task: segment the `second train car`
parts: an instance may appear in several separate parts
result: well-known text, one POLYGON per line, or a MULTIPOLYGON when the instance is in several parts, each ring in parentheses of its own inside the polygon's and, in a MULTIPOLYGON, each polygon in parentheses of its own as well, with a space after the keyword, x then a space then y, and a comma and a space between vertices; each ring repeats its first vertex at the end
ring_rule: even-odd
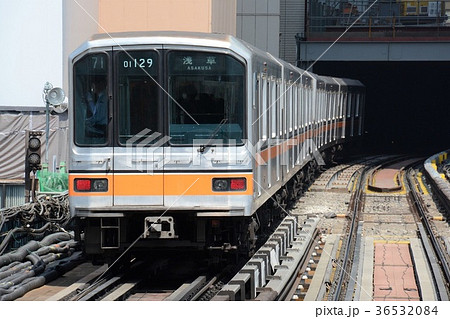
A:
POLYGON ((77 237, 83 239, 86 254, 109 258, 121 253, 133 243, 135 247, 215 249, 236 249, 250 250, 254 244, 256 231, 270 223, 275 214, 282 212, 288 200, 296 197, 322 160, 330 160, 343 144, 362 135, 365 89, 359 81, 319 76, 295 67, 229 35, 173 32, 142 32, 95 36, 70 55, 70 142, 69 193, 71 213, 77 224, 77 237))

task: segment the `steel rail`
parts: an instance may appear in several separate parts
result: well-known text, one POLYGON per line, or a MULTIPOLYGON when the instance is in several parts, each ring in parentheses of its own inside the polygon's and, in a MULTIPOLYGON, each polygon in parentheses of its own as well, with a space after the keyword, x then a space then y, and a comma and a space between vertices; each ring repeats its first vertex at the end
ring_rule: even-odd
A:
POLYGON ((344 280, 349 274, 343 274, 345 267, 350 261, 349 256, 353 252, 356 241, 356 237, 354 240, 354 233, 356 233, 356 229, 358 224, 359 218, 359 213, 361 209, 364 195, 364 190, 365 182, 368 172, 372 169, 371 167, 361 168, 360 177, 356 188, 356 192, 353 193, 351 200, 351 205, 352 219, 349 232, 347 238, 345 246, 345 253, 340 267, 337 268, 339 269, 338 276, 339 278, 333 292, 330 296, 332 300, 339 301, 342 293, 342 288, 344 284, 344 280))
POLYGON ((445 278, 445 282, 435 266, 434 260, 434 256, 430 255, 429 249, 426 249, 427 257, 432 267, 433 276, 435 279, 440 298, 440 300, 449 300, 448 291, 448 284, 450 280, 450 273, 449 264, 447 260, 447 254, 443 251, 441 246, 439 243, 427 217, 427 213, 428 211, 422 199, 416 191, 415 184, 411 176, 411 167, 408 171, 406 178, 408 186, 408 195, 412 204, 416 211, 424 228, 424 231, 420 232, 424 245, 428 245, 427 238, 431 241, 433 251, 438 260, 445 278))
POLYGON ((297 278, 297 274, 299 273, 302 268, 306 268, 306 262, 313 251, 314 246, 317 244, 319 233, 317 229, 313 233, 312 239, 309 243, 307 247, 307 251, 302 257, 295 268, 287 282, 284 289, 279 293, 276 299, 278 301, 289 301, 291 298, 291 292, 293 289, 297 278))
MULTIPOLYGON (((169 301, 184 301, 193 300, 194 297, 199 295, 199 292, 204 292, 209 286, 209 284, 212 284, 211 281, 207 282, 206 276, 200 276, 189 284, 184 284, 182 285, 168 297, 164 300, 169 301)), ((214 277, 214 281, 215 279, 217 277, 214 277)))

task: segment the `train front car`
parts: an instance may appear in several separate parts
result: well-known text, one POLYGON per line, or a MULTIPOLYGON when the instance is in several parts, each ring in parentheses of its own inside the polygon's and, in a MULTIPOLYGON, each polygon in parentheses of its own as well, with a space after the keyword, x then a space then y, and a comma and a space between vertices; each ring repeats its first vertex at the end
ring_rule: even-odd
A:
POLYGON ((96 36, 73 53, 70 60, 71 136, 71 154, 69 178, 71 212, 77 223, 79 237, 83 237, 86 253, 103 257, 114 256, 123 251, 139 238, 133 247, 178 247, 229 249, 246 246, 251 240, 248 229, 251 224, 253 188, 251 147, 244 145, 248 138, 248 91, 247 48, 229 36, 168 33, 143 33, 131 35, 96 36))

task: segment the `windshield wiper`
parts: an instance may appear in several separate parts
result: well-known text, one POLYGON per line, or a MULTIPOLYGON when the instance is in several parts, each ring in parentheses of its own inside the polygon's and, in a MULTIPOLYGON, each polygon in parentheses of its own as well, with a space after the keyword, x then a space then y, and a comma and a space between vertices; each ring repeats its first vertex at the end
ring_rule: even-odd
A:
POLYGON ((199 147, 198 152, 203 153, 206 149, 207 147, 211 146, 211 142, 212 142, 215 136, 226 122, 229 121, 225 118, 223 119, 222 119, 217 128, 211 133, 207 142, 199 147))

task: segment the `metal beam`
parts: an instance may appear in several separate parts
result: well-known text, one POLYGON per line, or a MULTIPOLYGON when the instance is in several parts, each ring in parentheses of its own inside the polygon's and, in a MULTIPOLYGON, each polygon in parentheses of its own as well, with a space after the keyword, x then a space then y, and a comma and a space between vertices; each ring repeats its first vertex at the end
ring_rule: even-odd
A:
POLYGON ((303 63, 309 63, 315 61, 320 57, 320 61, 401 61, 450 61, 450 42, 351 42, 338 42, 332 45, 332 42, 310 42, 307 41, 299 43, 300 49, 300 58, 303 63))

